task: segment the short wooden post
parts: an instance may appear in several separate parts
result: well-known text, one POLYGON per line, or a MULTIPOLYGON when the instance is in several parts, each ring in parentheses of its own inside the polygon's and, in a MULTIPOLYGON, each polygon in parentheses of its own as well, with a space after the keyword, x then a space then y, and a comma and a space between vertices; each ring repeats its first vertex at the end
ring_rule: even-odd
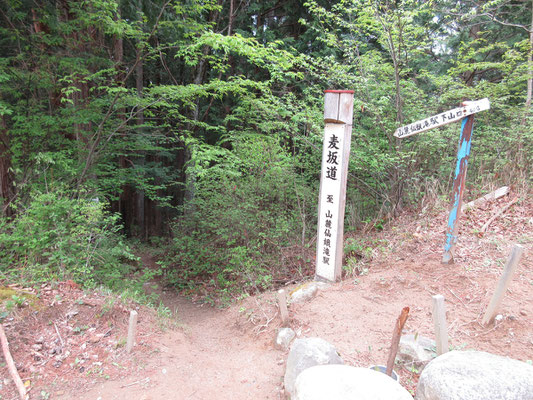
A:
POLYGON ((400 340, 403 329, 409 314, 409 307, 404 307, 401 312, 401 313, 396 322, 393 332, 392 340, 386 367, 386 374, 390 377, 392 374, 394 364, 398 350, 400 340))
POLYGON ((504 268, 503 273, 499 281, 496 289, 482 320, 482 324, 486 325, 492 322, 502 301, 506 291, 515 272, 523 253, 523 247, 519 244, 515 244, 504 268))
POLYGON ((347 90, 327 90, 325 94, 324 119, 325 124, 318 214, 318 222, 316 268, 316 277, 331 281, 340 279, 342 271, 343 241, 345 205, 347 175, 351 140, 353 109, 353 91, 347 90))
POLYGON ((453 204, 450 212, 446 234, 446 240, 442 262, 444 264, 454 264, 454 250, 457 242, 459 222, 462 206, 462 201, 466 178, 468 162, 471 146, 474 118, 474 114, 463 118, 459 144, 453 189, 453 204))
POLYGON ((444 298, 442 295, 436 295, 432 296, 433 306, 433 317, 435 330, 436 344, 437 355, 440 355, 448 351, 448 340, 447 327, 445 307, 444 298))
POLYGON ((289 316, 287 306, 286 292, 282 289, 279 289, 277 293, 277 298, 280 310, 281 319, 282 323, 282 326, 287 326, 289 321, 289 316))
POLYGON ((128 331, 126 350, 129 354, 134 346, 136 333, 137 318, 138 314, 137 311, 133 310, 130 313, 128 331))

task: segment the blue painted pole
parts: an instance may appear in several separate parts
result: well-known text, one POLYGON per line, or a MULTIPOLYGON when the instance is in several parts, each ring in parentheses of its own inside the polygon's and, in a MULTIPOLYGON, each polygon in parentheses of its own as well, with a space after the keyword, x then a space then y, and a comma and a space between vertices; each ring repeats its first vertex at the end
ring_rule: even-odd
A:
POLYGON ((454 252, 457 241, 463 194, 465 185, 468 161, 470 152, 473 129, 474 115, 463 118, 459 143, 453 189, 453 204, 449 216, 446 234, 446 240, 442 262, 444 264, 454 264, 454 252))

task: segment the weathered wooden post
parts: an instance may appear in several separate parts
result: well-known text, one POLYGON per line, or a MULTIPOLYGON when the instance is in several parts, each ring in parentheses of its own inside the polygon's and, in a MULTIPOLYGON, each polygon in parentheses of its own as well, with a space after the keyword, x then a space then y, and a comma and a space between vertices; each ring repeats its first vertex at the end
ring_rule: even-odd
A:
POLYGON ((451 265, 454 261, 453 255, 457 240, 458 228, 459 226, 458 221, 461 211, 462 199, 466 177, 468 159, 470 152, 473 128, 474 114, 486 110, 490 109, 490 103, 488 99, 482 99, 482 100, 470 102, 463 102, 462 106, 410 124, 397 129, 394 136, 398 138, 403 138, 454 122, 458 121, 462 119, 462 126, 457 159, 453 191, 453 202, 448 221, 444 251, 442 263, 451 265))
POLYGON ((288 326, 289 321, 289 317, 287 305, 287 301, 286 294, 285 290, 281 289, 277 291, 277 298, 280 310, 280 314, 282 322, 282 326, 288 326))
POLYGON ((433 305, 433 318, 435 330, 435 334, 436 348, 437 355, 440 355, 448 351, 448 338, 446 316, 444 297, 439 294, 432 297, 433 305))
POLYGON ((330 281, 340 280, 342 269, 344 219, 345 209, 346 184, 350 150, 353 110, 353 90, 326 90, 325 95, 324 120, 325 124, 318 215, 317 252, 316 261, 316 277, 330 281))
POLYGON ((136 332, 137 319, 138 315, 137 311, 133 310, 130 313, 128 328, 128 332, 126 348, 127 353, 130 353, 132 350, 135 342, 136 332))
POLYGON ((502 301, 506 291, 516 270, 518 263, 519 263, 523 253, 523 247, 519 244, 515 244, 504 268, 503 273, 499 281, 496 289, 484 315, 482 322, 483 326, 492 322, 502 301))

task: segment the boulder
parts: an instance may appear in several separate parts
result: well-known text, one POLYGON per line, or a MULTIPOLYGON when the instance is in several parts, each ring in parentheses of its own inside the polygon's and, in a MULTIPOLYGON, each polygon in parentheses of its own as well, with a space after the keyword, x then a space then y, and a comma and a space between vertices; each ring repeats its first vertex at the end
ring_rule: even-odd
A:
POLYGON ((280 328, 276 337, 275 342, 275 347, 281 350, 287 350, 289 347, 292 341, 295 337, 296 335, 294 331, 290 328, 280 328))
POLYGON ((359 368, 343 365, 322 365, 312 367, 307 369, 300 374, 297 379, 295 385, 294 395, 290 400, 322 400, 326 399, 337 400, 414 400, 410 393, 393 379, 383 373, 367 368, 359 368))
POLYGON ((290 295, 290 303, 299 303, 307 301, 315 297, 318 292, 318 287, 319 285, 315 282, 308 282, 296 288, 290 295))
POLYGON ((420 377, 417 389, 416 400, 533 400, 533 366, 520 361, 479 351, 452 351, 436 358, 426 366, 420 377))
POLYGON ((430 339, 419 335, 408 334, 401 336, 397 358, 400 362, 405 363, 409 370, 412 366, 420 373, 426 365, 433 359, 436 357, 436 342, 430 339))
POLYGON ((343 364, 344 362, 337 352, 334 346, 320 338, 306 338, 295 340, 292 345, 288 356, 284 381, 286 392, 292 395, 296 379, 300 373, 306 369, 316 365, 335 364, 343 364))

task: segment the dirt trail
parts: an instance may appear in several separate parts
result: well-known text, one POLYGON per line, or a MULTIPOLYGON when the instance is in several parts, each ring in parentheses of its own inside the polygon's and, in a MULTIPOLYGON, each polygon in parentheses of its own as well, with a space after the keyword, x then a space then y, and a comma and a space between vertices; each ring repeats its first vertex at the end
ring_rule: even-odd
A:
MULTIPOLYGON (((456 256, 456 264, 441 265, 443 235, 446 220, 444 215, 398 221, 398 228, 366 238, 373 254, 366 264, 360 264, 360 271, 347 276, 343 281, 323 288, 311 302, 290 305, 290 326, 303 337, 318 336, 335 345, 346 364, 365 367, 386 362, 394 322, 404 306, 411 308, 404 332, 434 338, 431 296, 439 293, 445 296, 450 346, 454 349, 476 349, 531 362, 533 358, 533 300, 531 296, 533 281, 533 260, 530 255, 533 250, 533 205, 529 199, 520 205, 516 205, 484 235, 477 234, 479 225, 488 219, 498 205, 466 215, 456 256), (522 243, 526 252, 499 309, 500 321, 484 327, 481 320, 507 257, 514 243, 522 243)), ((280 322, 276 314, 275 292, 248 298, 226 310, 198 306, 168 291, 162 295, 163 302, 175 312, 182 327, 162 335, 155 334, 148 339, 149 346, 138 346, 131 356, 140 368, 123 379, 96 384, 90 391, 76 394, 80 400, 110 400, 115 399, 142 400, 283 399, 282 382, 287 353, 273 349, 272 342, 280 322), (140 354, 143 348, 157 349, 151 353, 140 354)), ((401 384, 414 394, 419 374, 407 366, 397 366, 401 384)), ((71 394, 63 399, 73 399, 71 394)))
POLYGON ((281 353, 273 349, 270 343, 266 343, 241 329, 236 323, 231 310, 220 310, 195 305, 185 298, 167 293, 162 293, 162 300, 165 305, 174 311, 180 325, 178 329, 170 331, 158 338, 152 345, 161 352, 151 357, 152 361, 136 374, 124 380, 103 383, 81 396, 81 399, 101 400, 122 399, 126 400, 187 399, 277 399, 283 368, 278 362, 281 358, 281 353))

